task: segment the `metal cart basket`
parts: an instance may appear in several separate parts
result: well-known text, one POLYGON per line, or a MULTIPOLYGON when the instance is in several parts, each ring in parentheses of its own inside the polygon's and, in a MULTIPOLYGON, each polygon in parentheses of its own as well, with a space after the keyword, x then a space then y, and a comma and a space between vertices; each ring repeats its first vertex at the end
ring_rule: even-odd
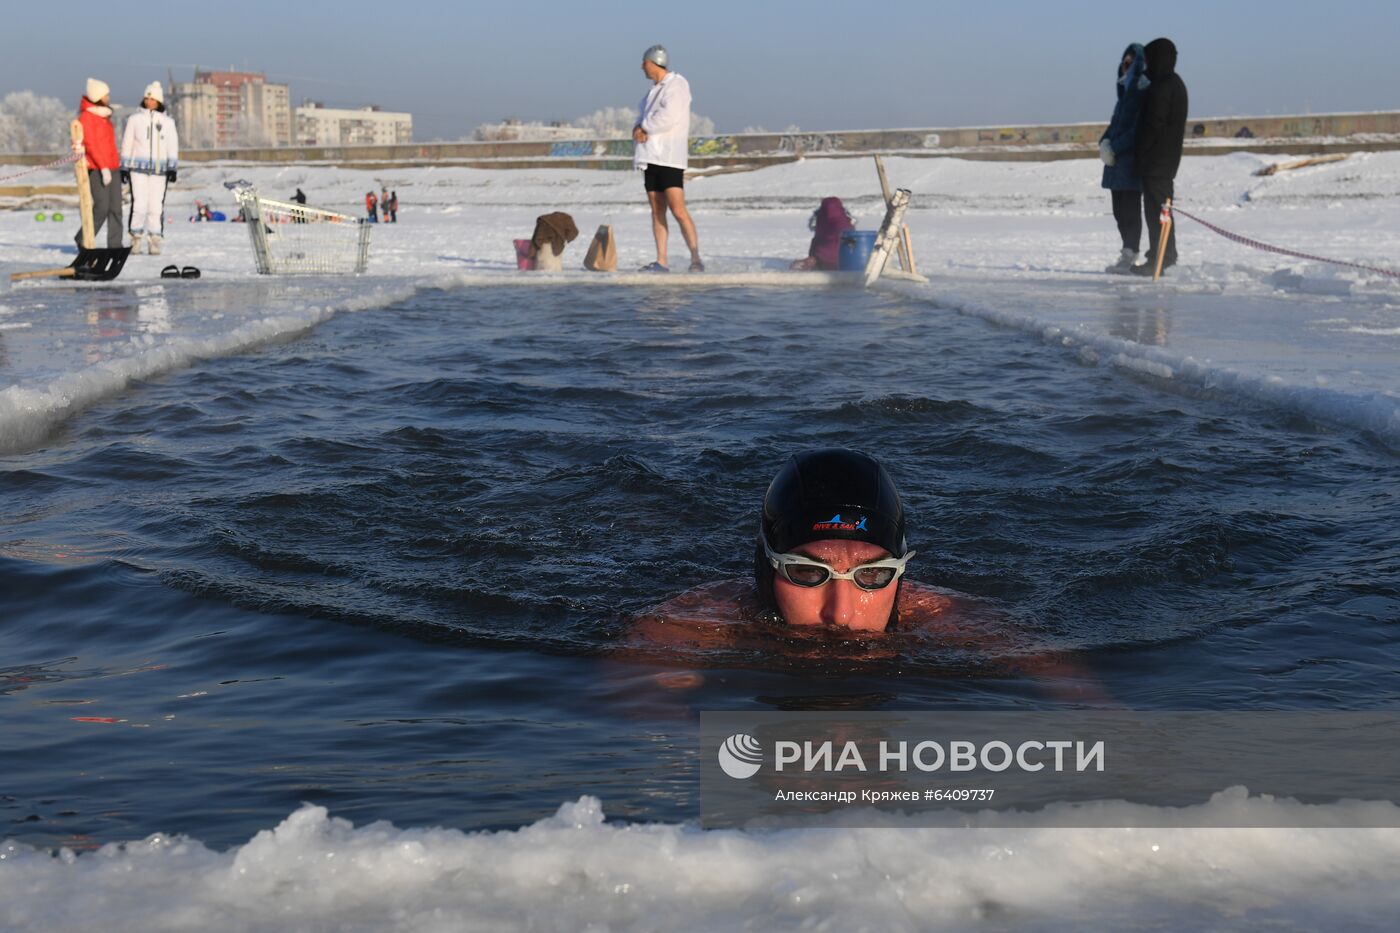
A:
POLYGON ((258 274, 360 274, 366 271, 369 249, 370 225, 361 218, 295 203, 272 200, 259 196, 255 187, 246 181, 225 183, 237 199, 251 238, 258 274))

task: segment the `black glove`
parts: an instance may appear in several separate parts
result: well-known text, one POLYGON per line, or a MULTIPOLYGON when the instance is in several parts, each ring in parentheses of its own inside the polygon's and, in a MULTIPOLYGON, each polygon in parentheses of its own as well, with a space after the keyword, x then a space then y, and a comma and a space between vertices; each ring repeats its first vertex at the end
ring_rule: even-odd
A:
POLYGON ((176 170, 172 169, 166 172, 165 175, 167 182, 172 184, 176 182, 177 174, 176 170))
POLYGON ((130 180, 130 172, 126 169, 121 169, 119 175, 120 182, 123 184, 129 184, 130 180))

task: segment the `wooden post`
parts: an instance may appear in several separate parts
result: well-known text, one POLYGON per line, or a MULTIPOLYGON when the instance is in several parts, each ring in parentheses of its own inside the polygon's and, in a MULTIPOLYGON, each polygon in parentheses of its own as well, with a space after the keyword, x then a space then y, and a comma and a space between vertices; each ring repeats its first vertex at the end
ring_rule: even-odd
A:
MULTIPOLYGON (((95 244, 92 195, 88 175, 85 151, 80 154, 75 164, 75 174, 77 182, 82 231, 82 245, 84 249, 93 249, 95 244)), ((84 133, 82 125, 79 120, 75 119, 70 123, 70 135, 74 145, 81 145, 84 141, 84 133)))
POLYGON ((892 250, 900 236, 903 216, 910 200, 910 191, 900 188, 893 196, 884 220, 877 235, 875 245, 865 270, 864 283, 867 287, 874 283, 880 276, 892 250))
POLYGON ((1171 198, 1167 198, 1163 205, 1160 216, 1160 227, 1158 241, 1156 247, 1155 265, 1153 279, 1155 281, 1159 280, 1162 270, 1165 252, 1172 228, 1171 198))
POLYGON ((882 193, 887 209, 892 201, 892 193, 888 182, 886 173, 881 155, 877 154, 874 157, 882 193))
MULTIPOLYGON (((902 270, 913 273, 912 250, 910 246, 906 230, 901 226, 900 234, 901 238, 900 246, 896 251, 902 270)), ((874 158, 884 200, 888 211, 892 203, 893 197, 889 184, 881 155, 877 153, 874 158)))
POLYGON ((901 234, 902 240, 901 244, 906 262, 906 267, 907 271, 914 275, 918 275, 912 252, 912 244, 909 230, 906 224, 901 224, 901 234))

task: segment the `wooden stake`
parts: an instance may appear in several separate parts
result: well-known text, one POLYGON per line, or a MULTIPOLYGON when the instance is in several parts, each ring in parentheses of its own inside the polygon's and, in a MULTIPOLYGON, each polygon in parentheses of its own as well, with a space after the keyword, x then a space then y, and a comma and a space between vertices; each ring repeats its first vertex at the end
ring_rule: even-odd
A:
MULTIPOLYGON (((82 230, 82 246, 86 249, 94 249, 95 241, 92 198, 86 162, 86 152, 80 154, 75 164, 75 174, 77 183, 82 230)), ((74 145, 81 145, 84 141, 84 131, 80 120, 74 119, 70 125, 70 135, 74 145)))
POLYGON ((906 270, 917 276, 917 270, 913 256, 911 236, 907 224, 901 224, 902 247, 907 260, 906 270))
POLYGON ((888 181, 881 154, 876 154, 874 158, 881 187, 883 196, 887 210, 892 200, 892 193, 888 181))
POLYGON ((1166 247, 1170 236, 1172 225, 1171 198, 1167 198, 1163 205, 1160 216, 1160 227, 1158 241, 1156 245, 1156 253, 1153 280, 1156 281, 1160 279, 1166 247))
POLYGON ((864 283, 867 288, 876 281, 883 271, 885 264, 899 237, 904 213, 908 206, 911 193, 905 189, 899 189, 893 196, 885 218, 877 235, 875 245, 865 270, 864 283))
MULTIPOLYGON (((874 158, 884 200, 888 211, 892 203, 893 197, 889 184, 881 155, 875 154, 874 158)), ((901 267, 904 271, 913 272, 912 254, 906 233, 901 229, 901 243, 897 253, 901 267)))

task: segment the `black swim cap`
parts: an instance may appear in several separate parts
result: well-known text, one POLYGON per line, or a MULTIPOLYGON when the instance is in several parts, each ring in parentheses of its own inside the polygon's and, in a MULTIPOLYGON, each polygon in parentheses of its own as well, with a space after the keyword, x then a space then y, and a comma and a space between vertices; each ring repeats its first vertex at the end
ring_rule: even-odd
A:
POLYGON ((825 539, 850 539, 870 542, 901 558, 907 550, 905 521, 901 498, 891 478, 878 461, 864 454, 839 447, 801 452, 792 456, 770 484, 763 503, 762 529, 772 550, 786 553, 803 544, 825 539))
POLYGON ((878 461, 862 453, 838 447, 801 452, 792 456, 772 481, 764 499, 761 522, 761 536, 755 541, 754 572, 761 603, 774 609, 773 582, 774 571, 763 550, 763 535, 775 552, 784 553, 812 541, 835 538, 868 541, 901 558, 907 552, 906 525, 901 499, 892 479, 878 461))

